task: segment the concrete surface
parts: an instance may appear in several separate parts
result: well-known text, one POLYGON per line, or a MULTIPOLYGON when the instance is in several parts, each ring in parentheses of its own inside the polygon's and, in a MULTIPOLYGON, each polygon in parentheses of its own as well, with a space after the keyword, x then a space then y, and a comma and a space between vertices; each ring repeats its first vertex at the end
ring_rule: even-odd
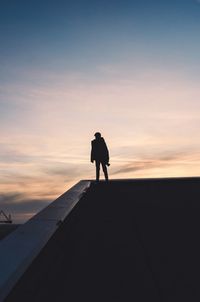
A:
POLYGON ((90 184, 90 181, 81 181, 37 214, 27 222, 19 227, 13 232, 2 240, 0 242, 0 301, 3 301, 12 288, 37 256, 54 233, 63 221, 80 199, 90 184))
POLYGON ((92 184, 89 189, 46 245, 14 288, 5 301, 9 302, 22 301, 65 301, 74 302, 85 301, 90 302, 144 301, 195 302, 200 300, 200 246, 199 242, 200 224, 200 178, 185 178, 183 179, 164 179, 125 181, 111 181, 107 183, 92 184))

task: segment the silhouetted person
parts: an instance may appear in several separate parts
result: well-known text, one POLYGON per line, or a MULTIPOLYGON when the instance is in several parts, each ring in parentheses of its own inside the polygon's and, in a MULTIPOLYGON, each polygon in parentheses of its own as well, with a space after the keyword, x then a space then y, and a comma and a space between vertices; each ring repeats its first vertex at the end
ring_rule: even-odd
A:
POLYGON ((106 181, 108 181, 108 174, 107 167, 105 166, 109 166, 109 152, 107 146, 103 137, 101 137, 101 133, 98 132, 94 134, 95 138, 91 143, 92 144, 91 155, 91 160, 92 164, 95 160, 96 166, 96 181, 99 181, 100 171, 100 165, 102 165, 102 167, 106 181))

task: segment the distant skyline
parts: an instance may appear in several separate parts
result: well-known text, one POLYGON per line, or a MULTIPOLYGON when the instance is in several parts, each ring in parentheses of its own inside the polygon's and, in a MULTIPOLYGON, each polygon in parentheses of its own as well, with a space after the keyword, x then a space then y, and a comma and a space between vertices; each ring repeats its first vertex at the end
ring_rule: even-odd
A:
POLYGON ((0 207, 13 215, 16 222, 24 221, 65 191, 81 179, 94 179, 94 167, 90 162, 90 143, 96 131, 100 131, 105 138, 111 155, 110 178, 162 177, 179 176, 198 176, 200 169, 200 86, 200 0, 161 0, 101 1, 93 0, 63 1, 16 1, 2 2, 0 13, 0 128, 1 135, 0 158, 0 207))

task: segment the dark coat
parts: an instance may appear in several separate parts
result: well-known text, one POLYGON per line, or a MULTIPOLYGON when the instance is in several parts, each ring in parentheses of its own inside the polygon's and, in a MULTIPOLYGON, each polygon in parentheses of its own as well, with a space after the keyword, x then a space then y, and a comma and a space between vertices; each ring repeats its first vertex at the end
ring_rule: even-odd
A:
POLYGON ((102 162, 107 163, 109 162, 109 152, 107 146, 103 137, 99 138, 101 139, 94 139, 91 143, 92 147, 91 152, 91 161, 96 160, 98 160, 102 162))

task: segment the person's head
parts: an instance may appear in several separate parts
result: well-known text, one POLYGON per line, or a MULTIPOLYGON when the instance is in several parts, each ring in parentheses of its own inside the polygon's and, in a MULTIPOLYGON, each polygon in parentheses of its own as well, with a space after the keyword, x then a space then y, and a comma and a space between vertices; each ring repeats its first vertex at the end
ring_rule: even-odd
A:
POLYGON ((100 139, 101 137, 101 133, 100 132, 96 132, 94 135, 96 139, 100 139))

